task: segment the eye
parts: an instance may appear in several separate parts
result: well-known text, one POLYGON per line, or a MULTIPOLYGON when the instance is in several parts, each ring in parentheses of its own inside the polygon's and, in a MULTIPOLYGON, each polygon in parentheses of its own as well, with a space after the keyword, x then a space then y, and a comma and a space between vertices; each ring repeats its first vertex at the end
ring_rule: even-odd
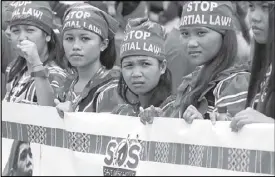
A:
POLYGON ((255 6, 251 3, 250 2, 248 6, 250 11, 254 11, 255 10, 255 6))
POLYGON ((129 68, 133 66, 131 63, 126 63, 128 64, 123 64, 123 68, 129 68))
POLYGON ((66 37, 65 40, 68 41, 73 41, 73 37, 66 37))
POLYGON ((31 32, 29 33, 36 31, 34 29, 30 28, 29 29, 28 27, 27 32, 31 32))
POLYGON ((202 37, 203 35, 204 37, 207 32, 205 31, 199 31, 198 33, 199 34, 197 35, 202 37))
POLYGON ((14 33, 18 33, 19 31, 19 29, 13 28, 12 28, 11 32, 14 33))
POLYGON ((262 4, 261 9, 262 7, 263 11, 269 11, 270 6, 266 3, 262 4))
POLYGON ((90 40, 90 38, 88 37, 82 37, 81 40, 86 41, 90 40))
POLYGON ((181 32, 182 36, 186 37, 190 34, 188 32, 184 31, 181 32))
POLYGON ((145 66, 149 66, 152 65, 148 62, 143 62, 142 65, 145 66))

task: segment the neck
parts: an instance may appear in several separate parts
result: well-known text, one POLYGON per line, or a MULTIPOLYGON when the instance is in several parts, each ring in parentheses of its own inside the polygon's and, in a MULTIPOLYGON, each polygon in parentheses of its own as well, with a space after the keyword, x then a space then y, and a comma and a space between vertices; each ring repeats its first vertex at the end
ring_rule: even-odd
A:
POLYGON ((101 64, 98 58, 94 63, 89 64, 82 67, 78 67, 77 70, 78 71, 79 81, 85 81, 83 82, 87 81, 88 82, 91 78, 95 77, 94 76, 100 68, 101 66, 101 64))
POLYGON ((45 49, 40 53, 42 54, 39 54, 40 59, 43 64, 48 58, 49 56, 48 48, 47 45, 43 48, 45 49))
POLYGON ((148 92, 148 93, 141 95, 138 96, 138 97, 141 107, 145 108, 144 109, 152 105, 149 105, 149 103, 151 99, 152 92, 148 92))

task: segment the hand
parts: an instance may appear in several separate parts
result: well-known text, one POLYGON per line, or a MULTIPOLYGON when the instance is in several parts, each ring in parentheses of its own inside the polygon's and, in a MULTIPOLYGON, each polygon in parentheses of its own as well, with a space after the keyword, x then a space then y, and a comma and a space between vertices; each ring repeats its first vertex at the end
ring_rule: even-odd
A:
POLYGON ((270 117, 268 117, 258 111, 253 109, 249 107, 244 110, 236 114, 233 118, 230 125, 231 130, 236 132, 240 130, 244 125, 254 123, 274 123, 274 119, 270 117))
POLYGON ((72 107, 72 102, 68 101, 67 101, 63 103, 61 103, 58 99, 54 99, 54 103, 56 104, 56 108, 58 113, 61 118, 64 118, 64 112, 72 112, 74 111, 72 107))
POLYGON ((197 108, 192 105, 190 105, 190 107, 189 105, 183 114, 183 117, 187 123, 191 124, 192 123, 194 119, 204 119, 202 114, 197 110, 197 108))
POLYGON ((151 106, 145 109, 145 111, 141 106, 140 108, 140 112, 139 114, 140 120, 145 126, 146 124, 146 122, 150 124, 152 124, 154 119, 154 117, 160 117, 163 113, 161 109, 162 108, 154 107, 152 104, 151 106))
POLYGON ((39 56, 36 44, 33 42, 29 40, 24 40, 18 44, 17 47, 19 50, 19 55, 23 57, 33 66, 37 65, 42 64, 42 63, 39 56))
POLYGON ((213 113, 209 113, 210 119, 213 125, 215 125, 216 121, 227 121, 233 118, 231 116, 229 113, 225 113, 211 112, 213 113))

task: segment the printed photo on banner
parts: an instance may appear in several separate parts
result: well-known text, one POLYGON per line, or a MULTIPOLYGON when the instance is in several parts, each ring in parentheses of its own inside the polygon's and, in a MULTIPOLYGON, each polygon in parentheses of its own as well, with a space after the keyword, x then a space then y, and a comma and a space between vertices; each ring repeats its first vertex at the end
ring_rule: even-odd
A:
POLYGON ((2 173, 3 176, 32 176, 33 174, 33 167, 34 169, 33 160, 33 154, 31 148, 30 143, 22 141, 14 140, 11 148, 7 163, 6 162, 5 167, 3 164, 4 170, 2 173))

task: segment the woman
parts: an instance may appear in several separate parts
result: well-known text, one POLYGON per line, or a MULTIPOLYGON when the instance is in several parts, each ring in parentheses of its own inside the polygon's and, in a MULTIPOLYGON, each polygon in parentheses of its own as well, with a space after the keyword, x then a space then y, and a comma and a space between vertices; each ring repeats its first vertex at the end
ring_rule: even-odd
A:
POLYGON ((247 99, 246 105, 246 109, 236 114, 231 123, 232 130, 237 131, 241 129, 244 125, 252 123, 274 123, 275 113, 274 109, 275 93, 274 94, 275 89, 274 80, 275 80, 274 71, 275 58, 274 57, 274 12, 274 1, 256 1, 254 2, 249 2, 248 16, 251 24, 253 34, 254 42, 254 52, 252 62, 251 78, 250 80, 247 99))
POLYGON ((15 51, 19 57, 11 63, 7 69, 7 92, 4 100, 10 102, 37 104, 47 106, 54 106, 54 98, 57 97, 58 89, 63 86, 63 81, 68 76, 64 70, 66 65, 62 59, 62 55, 57 38, 53 30, 53 14, 47 2, 37 2, 27 1, 17 2, 13 1, 12 5, 14 8, 10 22, 11 40, 12 45, 16 49, 15 51), (29 12, 27 16, 24 12, 29 12))
POLYGON ((237 41, 235 31, 234 33, 233 8, 231 2, 227 1, 219 2, 211 1, 205 2, 187 2, 183 7, 183 13, 181 18, 180 29, 183 39, 183 50, 188 56, 190 62, 197 66, 197 69, 192 73, 184 78, 182 84, 179 86, 176 97, 170 96, 162 106, 164 112, 162 116, 167 117, 177 117, 185 119, 189 124, 195 119, 209 119, 213 112, 218 113, 224 113, 229 116, 223 116, 223 120, 228 120, 232 116, 243 109, 245 105, 245 101, 247 94, 248 81, 250 74, 245 67, 238 67, 234 65, 235 61, 239 60, 237 54, 237 41))
MULTIPOLYGON (((109 100, 110 95, 118 94, 117 99, 118 101, 120 99, 122 104, 119 104, 111 113, 123 115, 136 116, 140 113, 140 109, 146 108, 152 105, 158 108, 166 98, 170 95, 172 90, 171 79, 171 73, 166 67, 166 61, 164 51, 164 28, 158 24, 150 21, 146 18, 137 18, 128 21, 128 22, 123 41, 120 48, 121 68, 121 75, 119 81, 118 86, 108 90, 109 91, 104 92, 102 96, 103 100, 109 100)), ((107 101, 102 101, 101 107, 107 107, 107 101)))
POLYGON ((114 42, 114 35, 118 27, 118 24, 111 16, 95 7, 85 3, 78 3, 72 5, 65 13, 63 21, 62 35, 63 43, 63 47, 65 51, 65 55, 69 62, 69 66, 74 72, 75 76, 72 82, 68 80, 64 87, 63 94, 60 100, 55 99, 56 107, 62 117, 64 111, 69 112, 79 111, 80 112, 98 112, 97 106, 100 99, 98 99, 99 94, 105 89, 118 82, 115 78, 118 71, 111 70, 114 64, 116 56, 114 42), (59 101, 66 101, 62 103, 59 101))

